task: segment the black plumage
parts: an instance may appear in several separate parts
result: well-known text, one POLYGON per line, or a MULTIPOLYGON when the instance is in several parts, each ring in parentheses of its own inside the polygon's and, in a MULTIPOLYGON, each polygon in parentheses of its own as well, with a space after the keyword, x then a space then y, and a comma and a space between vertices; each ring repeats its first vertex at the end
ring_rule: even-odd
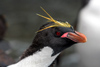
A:
POLYGON ((4 39, 5 34, 7 29, 7 23, 5 18, 4 15, 0 15, 0 50, 5 51, 5 52, 10 49, 10 47, 9 42, 4 39))
MULTIPOLYGON (((53 56, 60 52, 66 48, 67 48, 71 46, 77 42, 75 42, 67 38, 60 38, 61 35, 65 33, 66 32, 73 32, 74 34, 74 30, 72 28, 60 27, 52 27, 54 28, 50 28, 37 33, 36 37, 34 39, 32 44, 26 51, 22 56, 21 59, 22 59, 30 55, 31 55, 37 51, 42 49, 43 47, 47 46, 51 47, 54 51, 55 52, 51 55, 53 56), (58 30, 61 34, 60 36, 58 36, 55 34, 58 30)), ((48 23, 44 25, 39 29, 41 29, 48 26, 52 25, 54 23, 50 22, 52 23, 48 23)))
POLYGON ((0 41, 4 39, 3 38, 5 34, 7 28, 7 24, 4 16, 2 15, 0 15, 0 41))
POLYGON ((6 67, 6 66, 11 64, 14 63, 14 60, 6 54, 6 50, 7 52, 10 48, 9 42, 3 39, 6 31, 7 29, 7 23, 5 18, 4 15, 0 15, 0 67, 6 67))

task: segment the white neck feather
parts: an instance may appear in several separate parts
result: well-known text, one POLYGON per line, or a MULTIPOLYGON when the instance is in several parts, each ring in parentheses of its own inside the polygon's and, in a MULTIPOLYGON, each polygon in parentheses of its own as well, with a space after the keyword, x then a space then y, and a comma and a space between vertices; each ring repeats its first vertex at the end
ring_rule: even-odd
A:
POLYGON ((7 67, 48 67, 55 59, 59 54, 55 55, 56 56, 51 56, 53 52, 53 49, 49 47, 44 47, 44 48, 40 50, 42 51, 37 51, 36 53, 25 58, 18 62, 19 63, 13 64, 7 67))

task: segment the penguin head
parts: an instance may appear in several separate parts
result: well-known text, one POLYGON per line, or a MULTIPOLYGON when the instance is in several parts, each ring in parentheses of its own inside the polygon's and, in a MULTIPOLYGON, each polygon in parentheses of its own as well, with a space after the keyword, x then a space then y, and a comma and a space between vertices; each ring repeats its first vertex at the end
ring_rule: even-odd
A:
MULTIPOLYGON (((87 41, 86 36, 83 34, 74 30, 72 26, 70 27, 61 27, 57 26, 59 27, 52 27, 41 31, 37 32, 37 34, 35 38, 35 42, 39 43, 37 44, 42 44, 42 46, 47 46, 51 47, 54 51, 54 55, 69 47, 76 43, 83 43, 87 41)), ((52 22, 50 22, 45 24, 41 27, 40 28, 39 30, 46 28, 44 27, 48 27, 55 24, 52 22)))

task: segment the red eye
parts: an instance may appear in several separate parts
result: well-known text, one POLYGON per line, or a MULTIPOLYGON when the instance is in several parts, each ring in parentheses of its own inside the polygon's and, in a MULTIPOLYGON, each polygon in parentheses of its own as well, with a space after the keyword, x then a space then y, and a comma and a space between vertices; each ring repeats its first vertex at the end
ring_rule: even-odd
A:
POLYGON ((61 33, 60 32, 56 32, 56 35, 59 36, 60 36, 61 33))

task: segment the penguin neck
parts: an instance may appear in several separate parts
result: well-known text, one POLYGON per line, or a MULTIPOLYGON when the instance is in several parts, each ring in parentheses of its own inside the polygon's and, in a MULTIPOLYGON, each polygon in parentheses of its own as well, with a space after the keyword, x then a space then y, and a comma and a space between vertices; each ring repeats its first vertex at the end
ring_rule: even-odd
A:
MULTIPOLYGON (((29 55, 22 56, 24 57, 22 58, 21 59, 18 63, 8 66, 9 67, 46 67, 50 66, 50 65, 56 58, 59 54, 57 54, 53 56, 52 57, 53 51, 53 49, 47 46, 45 47, 43 47, 43 48, 39 50, 34 52, 33 54, 29 55), (26 56, 26 57, 25 58, 25 56, 26 56)), ((29 50, 27 54, 30 54, 31 53, 31 49, 30 52, 29 50)), ((26 50, 26 52, 27 52, 27 51, 26 50)))

